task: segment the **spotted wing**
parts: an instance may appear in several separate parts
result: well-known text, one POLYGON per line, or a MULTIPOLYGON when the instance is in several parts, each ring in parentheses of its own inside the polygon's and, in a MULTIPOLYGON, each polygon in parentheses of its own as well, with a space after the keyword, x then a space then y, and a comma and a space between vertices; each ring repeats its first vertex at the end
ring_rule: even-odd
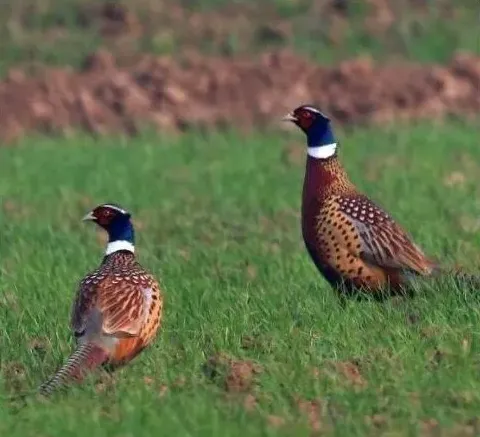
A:
POLYGON ((360 240, 360 257, 370 263, 383 267, 410 270, 422 275, 429 275, 435 266, 434 262, 426 257, 424 253, 394 221, 386 212, 376 205, 365 196, 357 196, 353 197, 343 197, 338 200, 340 211, 351 221, 360 240))
POLYGON ((85 276, 78 286, 75 300, 72 308, 71 319, 71 326, 76 336, 80 336, 84 334, 88 323, 91 319, 98 300, 98 294, 97 290, 99 283, 105 279, 105 275, 98 270, 95 270, 85 276))
POLYGON ((90 323, 95 323, 95 315, 100 313, 101 319, 99 328, 104 334, 133 336, 138 335, 144 322, 153 285, 151 276, 144 274, 109 274, 103 275, 100 270, 86 276, 80 284, 78 293, 72 310, 72 326, 77 335, 81 335, 90 323))

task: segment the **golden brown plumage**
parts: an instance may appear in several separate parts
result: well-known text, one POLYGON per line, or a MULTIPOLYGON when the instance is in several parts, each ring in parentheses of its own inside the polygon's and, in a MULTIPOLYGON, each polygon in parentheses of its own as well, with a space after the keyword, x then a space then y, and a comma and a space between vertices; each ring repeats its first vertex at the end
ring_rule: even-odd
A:
POLYGON ((107 364, 115 366, 129 362, 153 341, 161 322, 163 306, 163 298, 158 282, 135 260, 133 241, 133 227, 130 221, 130 214, 116 205, 107 204, 97 207, 86 218, 95 221, 109 233, 109 243, 105 257, 98 268, 84 277, 79 285, 76 298, 72 307, 71 326, 77 341, 77 348, 61 369, 48 381, 40 387, 40 392, 45 395, 73 380, 82 380, 85 374, 96 367, 107 364))
POLYGON ((302 231, 307 250, 319 270, 332 286, 339 288, 343 285, 350 291, 360 288, 375 292, 382 290, 398 291, 406 287, 413 276, 430 276, 439 271, 440 267, 434 260, 426 256, 405 231, 381 208, 363 194, 358 192, 341 165, 336 152, 337 146, 330 127, 330 120, 314 107, 302 105, 286 118, 299 126, 307 134, 308 150, 302 200, 302 231))
MULTIPOLYGON (((159 286, 156 280, 142 268, 135 259, 134 254, 127 252, 116 252, 107 256, 101 266, 82 280, 73 308, 71 324, 76 336, 80 338, 88 334, 87 329, 89 321, 101 314, 101 325, 100 336, 108 336, 107 345, 111 336, 119 339, 110 351, 111 355, 109 361, 113 363, 133 358, 132 353, 138 352, 150 343, 159 326, 162 309, 162 298, 159 286)), ((94 332, 94 342, 96 337, 98 333, 94 332)))

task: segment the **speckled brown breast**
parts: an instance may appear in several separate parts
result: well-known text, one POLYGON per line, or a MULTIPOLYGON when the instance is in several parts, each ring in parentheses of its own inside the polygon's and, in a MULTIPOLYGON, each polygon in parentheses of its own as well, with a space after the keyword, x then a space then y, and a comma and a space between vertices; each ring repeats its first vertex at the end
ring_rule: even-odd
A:
POLYGON ((386 285, 388 278, 388 272, 381 268, 368 263, 362 258, 362 246, 358 232, 352 220, 342 212, 340 196, 333 196, 324 203, 316 218, 314 234, 315 242, 315 250, 317 254, 319 263, 324 268, 331 268, 339 275, 333 282, 345 281, 347 287, 351 285, 377 288, 386 285))
POLYGON ((117 339, 117 343, 109 358, 110 364, 120 364, 132 359, 151 343, 157 332, 161 322, 163 306, 163 297, 158 282, 148 273, 144 270, 131 253, 115 253, 106 258, 99 268, 84 278, 79 287, 79 292, 72 311, 72 326, 77 336, 83 336, 95 310, 103 315, 101 329, 98 333, 99 336, 110 336, 117 339))
POLYGON ((309 254, 319 270, 332 286, 339 287, 342 283, 349 289, 363 287, 376 292, 387 285, 392 291, 401 288, 409 274, 429 276, 435 267, 435 263, 426 257, 389 215, 365 196, 357 192, 354 186, 348 178, 335 157, 327 160, 318 160, 308 159, 304 184, 302 208, 302 228, 304 240, 309 254))

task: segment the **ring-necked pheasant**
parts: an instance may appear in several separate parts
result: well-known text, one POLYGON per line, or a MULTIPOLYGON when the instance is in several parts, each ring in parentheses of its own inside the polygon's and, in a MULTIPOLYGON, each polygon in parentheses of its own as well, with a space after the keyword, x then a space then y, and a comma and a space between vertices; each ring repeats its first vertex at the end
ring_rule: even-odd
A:
POLYGON ((41 394, 46 395, 70 382, 81 381, 88 372, 102 365, 120 365, 130 361, 152 342, 160 325, 163 306, 163 297, 157 281, 135 259, 134 228, 130 219, 131 214, 116 204, 101 204, 86 215, 82 220, 94 222, 107 231, 109 239, 103 259, 99 267, 84 277, 80 283, 72 310, 71 323, 77 343, 76 349, 66 362, 51 379, 42 384, 39 389, 41 394))
MULTIPOLYGON (((331 126, 331 120, 314 106, 302 105, 282 119, 295 123, 307 136, 307 157, 302 200, 302 234, 308 252, 319 271, 333 287, 339 289, 343 283, 348 292, 364 289, 371 292, 386 291, 393 293, 407 291, 410 280, 415 277, 437 276, 443 269, 432 259, 426 256, 410 237, 389 215, 366 196, 358 191, 347 175, 337 156, 337 144, 331 126)), ((458 271, 458 277, 464 279, 474 279, 458 271)))

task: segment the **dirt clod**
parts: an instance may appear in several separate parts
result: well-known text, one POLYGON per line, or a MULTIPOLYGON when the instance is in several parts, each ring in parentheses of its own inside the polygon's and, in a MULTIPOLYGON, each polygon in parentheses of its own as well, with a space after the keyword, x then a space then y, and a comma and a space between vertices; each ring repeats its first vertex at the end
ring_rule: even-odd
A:
POLYGON ((26 369, 24 365, 19 362, 11 361, 2 363, 0 369, 0 374, 3 374, 5 387, 7 392, 13 391, 17 392, 23 389, 26 383, 26 369))
POLYGON ((336 368, 339 373, 350 383, 356 386, 363 387, 367 385, 366 381, 361 374, 359 369, 357 365, 352 362, 347 361, 343 362, 336 363, 336 368))
POLYGON ((270 426, 271 426, 274 428, 278 428, 282 427, 285 423, 286 421, 283 417, 275 415, 269 415, 267 419, 270 426))
POLYGON ((47 351, 50 347, 50 343, 49 343, 47 338, 41 337, 34 337, 36 338, 32 338, 28 343, 28 346, 31 351, 40 356, 44 356, 47 351))
POLYGON ((244 407, 246 411, 253 411, 257 405, 257 400, 255 396, 252 394, 250 393, 246 395, 243 402, 244 407))
POLYGON ((206 375, 211 379, 217 382, 228 392, 233 393, 246 392, 250 390, 254 384, 256 375, 260 374, 262 369, 259 365, 249 360, 240 360, 229 357, 224 354, 216 354, 209 358, 204 368, 206 375))
POLYGON ((317 432, 321 431, 322 427, 322 403, 317 400, 304 400, 300 399, 296 402, 301 413, 307 417, 310 427, 313 432, 317 432))
POLYGON ((386 416, 379 414, 373 414, 375 415, 367 416, 365 419, 366 424, 372 426, 376 428, 381 428, 385 427, 388 423, 388 419, 386 416))

